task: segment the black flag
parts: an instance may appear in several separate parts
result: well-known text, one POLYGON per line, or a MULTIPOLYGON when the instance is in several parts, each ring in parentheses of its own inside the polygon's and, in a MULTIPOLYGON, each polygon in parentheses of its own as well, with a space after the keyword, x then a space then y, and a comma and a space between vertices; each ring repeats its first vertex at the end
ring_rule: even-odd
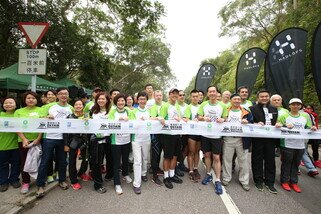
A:
POLYGON ((216 72, 216 68, 214 65, 210 64, 205 64, 201 66, 196 77, 195 85, 195 89, 200 90, 198 91, 202 91, 205 93, 207 93, 207 87, 211 85, 212 80, 216 72))
POLYGON ((239 60, 237 68, 236 79, 236 88, 235 92, 241 86, 246 86, 248 87, 249 95, 250 95, 255 83, 261 67, 266 56, 266 52, 260 48, 255 47, 255 48, 248 49, 248 50, 243 53, 239 60))
POLYGON ((315 30, 312 42, 312 68, 315 85, 316 90, 320 103, 321 101, 321 21, 315 30))
POLYGON ((275 94, 277 93, 273 84, 273 83, 270 72, 268 62, 268 57, 266 57, 264 67, 264 84, 265 90, 266 88, 269 92, 270 90, 271 95, 275 94))
POLYGON ((303 98, 304 72, 305 51, 306 47, 307 37, 307 33, 304 29, 298 28, 289 28, 282 31, 274 37, 270 44, 268 51, 268 56, 269 70, 272 78, 273 84, 276 90, 282 97, 285 104, 287 105, 290 99, 294 97, 303 98))

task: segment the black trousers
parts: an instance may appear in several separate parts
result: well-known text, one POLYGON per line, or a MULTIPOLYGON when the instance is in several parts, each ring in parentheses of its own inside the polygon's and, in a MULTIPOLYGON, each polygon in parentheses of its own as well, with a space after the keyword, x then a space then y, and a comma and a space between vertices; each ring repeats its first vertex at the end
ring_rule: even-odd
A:
POLYGON ((298 182, 298 168, 303 155, 305 151, 305 149, 295 149, 285 148, 281 148, 281 162, 282 160, 281 168, 281 172, 280 179, 281 183, 288 183, 297 184, 298 182))
POLYGON ((160 141, 161 139, 161 135, 159 134, 152 134, 151 137, 151 165, 153 173, 153 175, 157 175, 157 172, 159 168, 160 158, 162 149, 162 145, 160 141))
POLYGON ((91 139, 89 147, 90 155, 90 166, 92 170, 92 175, 94 183, 94 188, 97 189, 101 188, 103 186, 103 182, 101 170, 101 166, 103 158, 102 158, 104 154, 107 154, 107 145, 111 143, 110 138, 111 137, 106 137, 106 143, 98 143, 98 140, 96 139, 91 139))
POLYGON ((275 179, 275 171, 276 173, 275 166, 275 147, 278 140, 279 139, 257 138, 253 138, 252 141, 252 155, 251 157, 253 178, 255 183, 263 183, 263 182, 267 185, 274 185, 275 179))
POLYGON ((319 160, 319 152, 318 152, 320 141, 319 139, 309 139, 308 144, 311 144, 312 150, 313 161, 315 161, 319 160))
POLYGON ((86 172, 88 168, 88 162, 86 159, 86 149, 82 150, 81 153, 82 157, 83 157, 79 171, 77 172, 77 149, 74 149, 70 148, 69 155, 69 159, 68 157, 69 163, 69 168, 68 166, 69 173, 69 177, 72 185, 73 184, 78 183, 77 175, 78 176, 80 176, 86 172))
POLYGON ((113 160, 113 169, 114 185, 119 185, 121 184, 120 180, 120 176, 119 172, 120 168, 120 164, 122 163, 122 174, 123 176, 127 176, 128 175, 129 163, 128 157, 129 159, 129 154, 131 146, 131 143, 127 143, 129 144, 121 145, 111 145, 112 154, 113 160))

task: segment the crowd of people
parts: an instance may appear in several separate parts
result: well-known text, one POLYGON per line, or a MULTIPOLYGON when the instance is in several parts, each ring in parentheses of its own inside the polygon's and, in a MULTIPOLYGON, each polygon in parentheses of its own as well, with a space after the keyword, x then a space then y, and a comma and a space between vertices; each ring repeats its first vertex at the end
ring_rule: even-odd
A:
MULTIPOLYGON (((142 182, 149 181, 148 172, 152 173, 151 180, 157 185, 172 189, 174 185, 183 183, 182 177, 186 172, 193 183, 200 182, 204 185, 214 183, 215 193, 223 194, 222 185, 228 186, 231 181, 237 159, 239 172, 238 177, 241 187, 246 191, 250 191, 250 167, 248 159, 251 150, 251 165, 254 183, 257 190, 263 191, 264 187, 270 192, 276 194, 278 190, 274 187, 276 174, 275 158, 281 156, 281 171, 280 180, 282 188, 287 191, 301 192, 298 182, 299 166, 303 161, 309 176, 313 177, 319 174, 316 168, 321 168, 318 151, 319 140, 260 138, 189 135, 145 134, 108 134, 94 133, 90 134, 36 133, 0 133, 0 192, 6 192, 10 184, 15 188, 21 188, 21 194, 29 193, 30 175, 24 169, 30 148, 41 145, 42 154, 36 177, 37 197, 43 197, 46 184, 58 180, 60 186, 64 191, 70 186, 75 190, 82 189, 81 181, 93 181, 94 189, 100 193, 106 193, 104 183, 113 180, 115 191, 119 196, 123 193, 121 182, 132 183, 134 193, 141 194, 142 182), (206 175, 200 175, 198 168, 200 164, 200 151, 203 152, 206 175), (307 143, 312 144, 313 158, 307 153, 307 143), (77 167, 77 160, 81 160, 80 168, 77 167), (213 182, 212 168, 216 174, 213 182), (67 168, 70 181, 67 182, 67 168), (134 174, 131 178, 131 168, 134 174)), ((169 120, 188 122, 189 120, 222 123, 227 122, 241 124, 253 123, 262 126, 286 127, 290 129, 310 129, 316 132, 318 125, 318 117, 312 105, 304 106, 300 99, 294 98, 289 101, 287 109, 282 107, 282 97, 276 94, 270 97, 270 93, 263 89, 258 91, 255 103, 248 100, 248 88, 244 86, 232 94, 228 91, 220 93, 216 86, 209 86, 206 92, 192 90, 189 94, 191 104, 186 104, 185 91, 174 88, 169 91, 167 103, 163 101, 163 91, 153 89, 153 85, 147 84, 144 89, 133 96, 123 94, 119 89, 112 89, 109 93, 98 88, 94 88, 91 101, 87 95, 70 102, 68 88, 59 88, 55 91, 50 90, 43 94, 40 100, 35 92, 28 91, 23 94, 20 106, 15 98, 11 97, 4 98, 0 118, 46 118, 54 120, 61 119, 104 119, 121 121, 136 120, 157 120, 163 125, 169 120)))

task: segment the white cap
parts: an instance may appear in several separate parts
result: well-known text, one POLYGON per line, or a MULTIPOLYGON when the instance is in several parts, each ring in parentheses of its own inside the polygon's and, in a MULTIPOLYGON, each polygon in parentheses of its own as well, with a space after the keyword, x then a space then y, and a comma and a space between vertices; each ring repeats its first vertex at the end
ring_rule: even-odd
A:
POLYGON ((289 105, 291 105, 293 103, 298 103, 302 104, 302 101, 298 98, 293 98, 289 101, 289 105))

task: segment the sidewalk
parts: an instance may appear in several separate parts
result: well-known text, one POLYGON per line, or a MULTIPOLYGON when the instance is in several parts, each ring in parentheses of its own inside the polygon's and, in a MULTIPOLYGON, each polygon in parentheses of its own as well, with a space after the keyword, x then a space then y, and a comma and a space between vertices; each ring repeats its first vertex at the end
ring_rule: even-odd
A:
MULTIPOLYGON (((1 197, 0 204, 0 214, 15 214, 20 212, 26 207, 32 204, 36 200, 36 193, 37 189, 36 185, 35 180, 32 180, 29 193, 22 195, 20 192, 20 188, 16 189, 14 189, 11 185, 9 188, 6 192, 0 192, 0 199, 1 197)), ((45 193, 47 193, 58 185, 58 181, 54 181, 56 182, 51 183, 45 187, 45 193)))

